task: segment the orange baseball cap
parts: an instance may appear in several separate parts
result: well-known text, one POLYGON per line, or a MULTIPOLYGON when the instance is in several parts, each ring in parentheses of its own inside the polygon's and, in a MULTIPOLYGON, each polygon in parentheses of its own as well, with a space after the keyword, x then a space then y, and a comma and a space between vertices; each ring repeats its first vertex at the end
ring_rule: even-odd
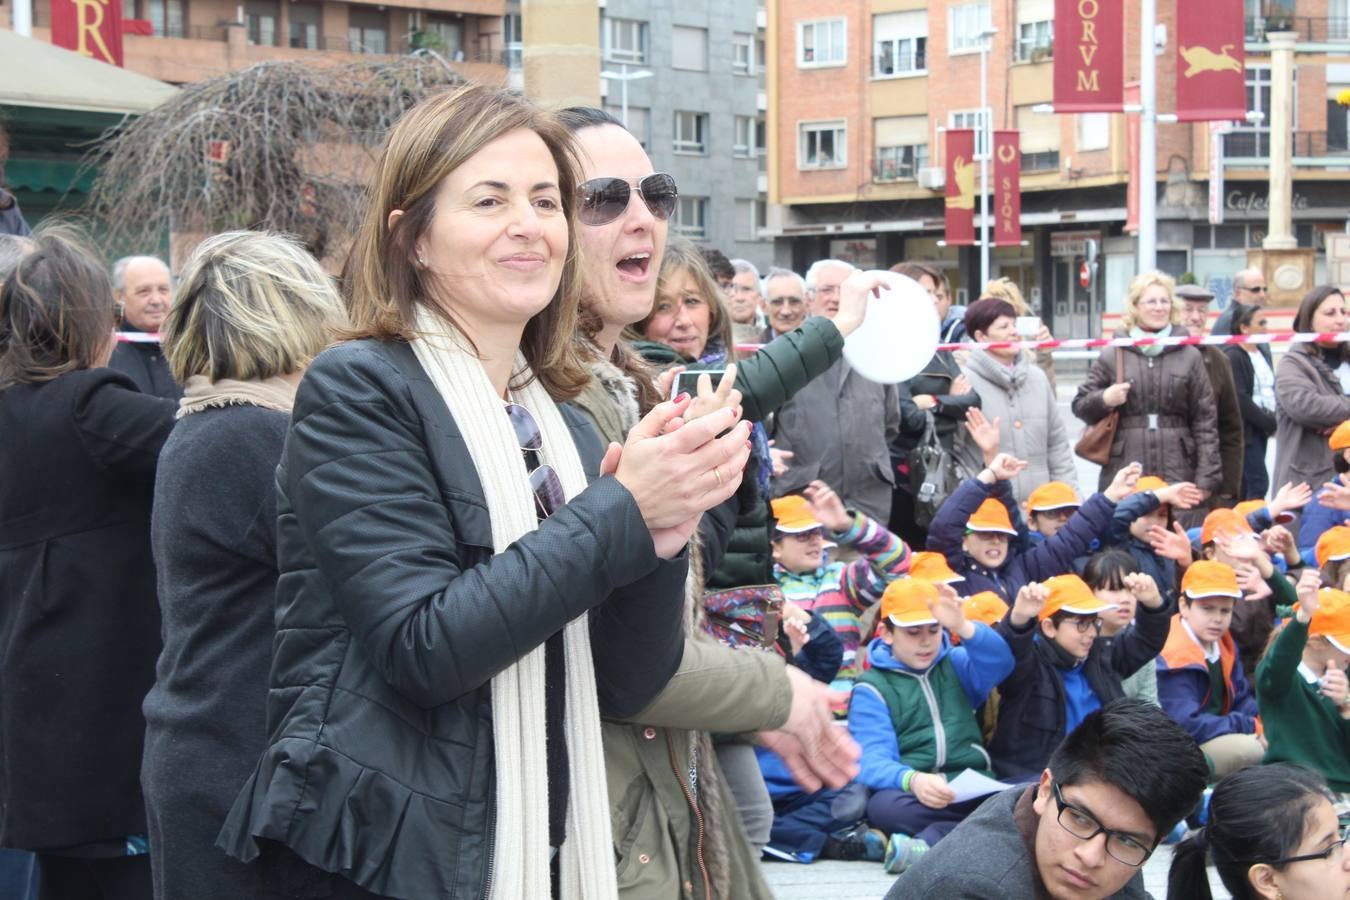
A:
POLYGON ((1219 536, 1230 536, 1242 533, 1254 533, 1245 516, 1230 508, 1217 508, 1207 514, 1203 522, 1201 532, 1201 545, 1208 544, 1215 541, 1219 536))
MULTIPOLYGON (((1265 501, 1257 499, 1240 502, 1233 507, 1234 511, 1245 518, 1251 514, 1259 511, 1267 506, 1265 501)), ((1272 521, 1276 524, 1285 524, 1294 520, 1295 516, 1291 512, 1285 511, 1276 516, 1272 516, 1272 521)))
POLYGON ((1189 599, 1220 596, 1236 599, 1242 597, 1235 570, 1227 564, 1210 560, 1202 560, 1194 563, 1187 569, 1181 583, 1182 593, 1189 599))
POLYGON ((1338 525, 1325 530, 1317 541, 1315 547, 1315 556, 1319 567, 1325 566, 1327 562, 1350 558, 1350 526, 1338 525))
POLYGON ((1333 431, 1329 439, 1329 446, 1331 450, 1338 451, 1350 449, 1350 419, 1339 424, 1333 431))
POLYGON ((1066 574, 1053 577, 1045 581, 1044 586, 1049 590, 1049 595, 1044 606, 1037 617, 1043 621, 1058 612, 1064 612, 1076 615, 1096 615, 1108 610, 1116 608, 1116 604, 1107 603, 1097 598, 1085 581, 1076 574, 1066 574))
POLYGON ((1323 636, 1343 653, 1350 653, 1350 593, 1335 588, 1323 588, 1319 593, 1319 605, 1311 620, 1309 627, 1309 636, 1323 636))
POLYGON ((822 523, 816 518, 805 498, 799 495, 791 494, 771 500, 771 510, 776 521, 775 530, 787 533, 801 533, 824 527, 822 523))
POLYGON ((880 615, 894 625, 902 627, 909 627, 937 623, 929 604, 938 600, 938 590, 931 581, 911 577, 894 580, 886 588, 881 599, 880 615))
POLYGON ((965 527, 967 531, 1007 534, 1011 536, 1017 536, 1018 532, 1014 529, 1006 507, 999 499, 990 498, 985 500, 969 518, 965 527))
POLYGON ((962 603, 963 613, 968 620, 992 626, 1003 619, 1009 608, 1007 603, 996 593, 992 591, 983 591, 963 599, 962 603))
POLYGON ((1074 489, 1066 483, 1057 481, 1052 481, 1041 485, 1032 491, 1027 500, 1027 509, 1031 512, 1041 512, 1072 507, 1080 507, 1082 503, 1074 489))
POLYGON ((937 583, 950 583, 965 580, 962 576, 951 569, 945 557, 940 553, 928 551, 922 551, 913 553, 910 563, 908 573, 910 577, 937 583))
POLYGON ((1166 489, 1169 485, 1161 477, 1150 475, 1140 476, 1136 483, 1133 493, 1145 491, 1155 491, 1166 489))

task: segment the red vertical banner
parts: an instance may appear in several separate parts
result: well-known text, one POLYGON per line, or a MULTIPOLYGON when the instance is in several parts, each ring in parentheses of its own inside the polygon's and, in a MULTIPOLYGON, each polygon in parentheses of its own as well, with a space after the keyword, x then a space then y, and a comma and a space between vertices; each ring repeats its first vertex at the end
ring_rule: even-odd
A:
POLYGON ((971 245, 975 243, 974 211, 976 201, 976 190, 975 186, 978 164, 975 158, 975 131, 971 129, 946 130, 945 238, 948 245, 971 245))
POLYGON ((1124 16, 1124 0, 1055 0, 1054 39, 1054 105, 1057 112, 1120 112, 1123 105, 1125 39, 1124 16))
MULTIPOLYGON (((1140 189, 1140 115, 1136 113, 1128 113, 1125 117, 1127 163, 1128 176, 1127 199, 1127 216, 1124 230, 1128 233, 1136 235, 1139 229, 1140 189)), ((1125 89, 1125 99, 1127 104, 1138 107, 1142 98, 1139 82, 1131 82, 1125 89)))
POLYGON ((1021 246, 1021 235, 1020 173, 1021 167, 1020 132, 1015 130, 996 130, 994 134, 994 189, 993 193, 994 211, 994 246, 1021 246))
POLYGON ((1244 5, 1236 0, 1187 0, 1177 4, 1177 48, 1176 115, 1182 121, 1223 120, 1244 120, 1247 113, 1244 42, 1245 38, 1244 5))
POLYGON ((53 44, 106 63, 118 66, 123 66, 123 7, 122 0, 51 0, 51 35, 53 44))

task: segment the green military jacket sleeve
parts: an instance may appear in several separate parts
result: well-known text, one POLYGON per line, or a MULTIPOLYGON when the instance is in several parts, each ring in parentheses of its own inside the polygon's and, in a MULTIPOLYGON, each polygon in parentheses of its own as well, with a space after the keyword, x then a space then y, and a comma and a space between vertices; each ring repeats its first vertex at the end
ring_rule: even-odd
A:
POLYGON ((738 733, 777 729, 787 721, 792 699, 791 686, 786 675, 784 660, 776 654, 752 649, 733 649, 708 639, 686 638, 682 661, 677 671, 654 701, 631 721, 645 725, 723 733, 738 733))

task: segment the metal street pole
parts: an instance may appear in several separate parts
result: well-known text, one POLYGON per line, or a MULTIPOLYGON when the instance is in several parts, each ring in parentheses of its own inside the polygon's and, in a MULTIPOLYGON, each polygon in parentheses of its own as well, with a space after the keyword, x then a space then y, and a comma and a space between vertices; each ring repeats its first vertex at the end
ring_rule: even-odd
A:
POLYGON ((991 117, 988 105, 988 59, 992 37, 996 32, 993 28, 987 28, 981 34, 980 61, 981 65, 980 82, 980 114, 981 118, 980 141, 983 151, 979 154, 981 163, 981 185, 980 270, 981 274, 980 289, 989 282, 990 276, 988 164, 991 146, 990 121, 991 117))
POLYGON ((611 71, 601 71, 600 76, 608 80, 618 80, 621 85, 621 119, 624 127, 628 129, 628 85, 629 81, 652 77, 653 73, 649 70, 641 70, 630 73, 628 63, 620 64, 620 72, 616 73, 611 71))
POLYGON ((1139 214, 1137 271, 1142 272, 1156 270, 1157 128, 1157 102, 1155 32, 1157 0, 1140 0, 1140 94, 1141 104, 1139 138, 1139 214))

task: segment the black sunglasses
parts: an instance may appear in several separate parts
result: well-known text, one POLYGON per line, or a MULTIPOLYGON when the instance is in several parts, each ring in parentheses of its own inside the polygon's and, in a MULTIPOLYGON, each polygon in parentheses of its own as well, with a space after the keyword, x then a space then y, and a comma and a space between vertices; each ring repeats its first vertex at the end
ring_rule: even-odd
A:
POLYGON ((549 465, 541 463, 537 455, 543 448, 542 432, 533 416, 524 406, 514 403, 506 403, 506 410, 516 435, 519 447, 525 455, 531 489, 535 500, 537 517, 541 521, 550 516, 565 503, 565 492, 556 471, 549 465))
MULTIPOLYGON (((581 203, 576 217, 582 224, 596 226, 607 224, 619 218, 628 207, 634 185, 627 180, 615 177, 603 177, 586 181, 577 187, 581 203)), ((656 172, 637 181, 637 190, 652 215, 661 220, 669 219, 675 210, 678 198, 678 189, 674 178, 670 175, 656 172)))

